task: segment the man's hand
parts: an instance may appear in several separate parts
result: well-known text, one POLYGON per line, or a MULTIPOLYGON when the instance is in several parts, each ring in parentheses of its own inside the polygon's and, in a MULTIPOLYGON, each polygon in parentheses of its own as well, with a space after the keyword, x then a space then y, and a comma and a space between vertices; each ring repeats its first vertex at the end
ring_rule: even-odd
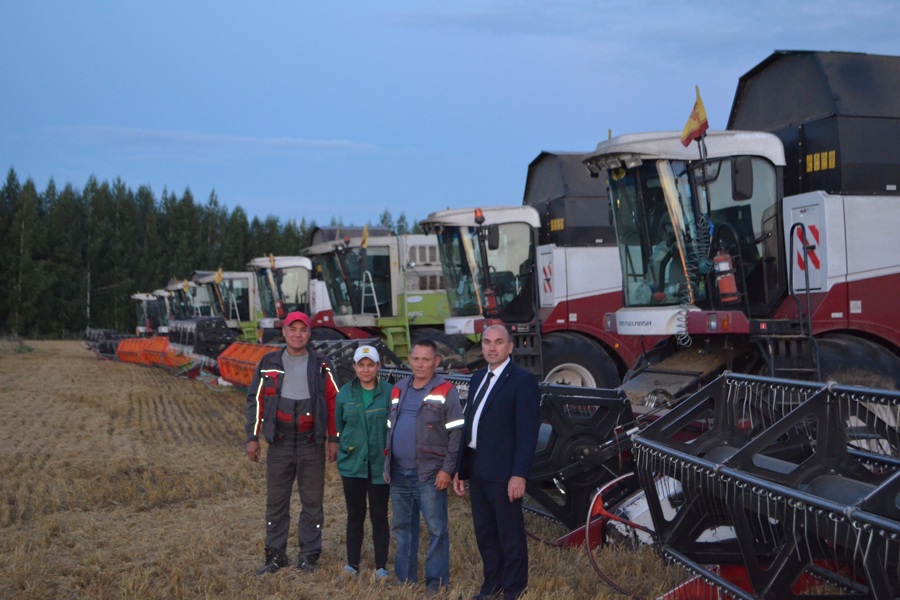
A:
POLYGON ((524 478, 516 476, 512 476, 508 483, 508 496, 510 502, 520 499, 524 496, 526 481, 524 478))
POLYGON ((453 488, 456 494, 461 497, 465 495, 465 485, 464 481, 460 480, 457 473, 453 478, 453 488))
POLYGON ((447 489, 451 483, 451 479, 450 475, 442 470, 439 470, 436 475, 435 482, 435 487, 437 491, 443 491, 447 489))
POLYGON ((246 445, 246 454, 249 459, 254 462, 259 462, 260 458, 260 445, 258 441, 248 441, 246 445))
POLYGON ((335 462, 337 458, 338 452, 338 448, 339 444, 336 442, 328 442, 326 450, 326 458, 327 462, 335 462))

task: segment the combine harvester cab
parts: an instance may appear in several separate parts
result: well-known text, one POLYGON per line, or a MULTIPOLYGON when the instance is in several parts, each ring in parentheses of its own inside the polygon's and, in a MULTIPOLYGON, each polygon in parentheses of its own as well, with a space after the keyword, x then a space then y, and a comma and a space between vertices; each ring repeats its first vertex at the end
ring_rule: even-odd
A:
POLYGON ((168 317, 165 303, 165 299, 154 293, 136 293, 131 295, 131 299, 135 305, 137 317, 137 322, 134 334, 138 337, 148 337, 154 335, 167 333, 168 317))
POLYGON ((448 315, 442 274, 435 239, 429 236, 414 234, 394 236, 374 228, 360 232, 353 238, 345 227, 339 230, 316 229, 313 233, 313 244, 305 252, 314 262, 318 275, 326 285, 334 319, 330 325, 317 315, 313 321, 315 339, 318 329, 333 331, 336 337, 354 339, 379 337, 401 360, 406 360, 412 339, 418 336, 430 337, 438 344, 445 368, 461 368, 460 340, 445 335, 442 329, 444 320, 448 315))
POLYGON ((221 270, 198 278, 197 282, 199 286, 204 287, 207 291, 210 302, 211 316, 217 316, 225 319, 227 325, 237 333, 240 340, 252 343, 257 342, 257 322, 262 315, 259 305, 259 294, 257 289, 255 273, 250 272, 239 272, 225 271, 221 270))
POLYGON ((313 269, 312 261, 304 256, 270 256, 253 259, 247 266, 255 274, 260 298, 261 317, 257 329, 257 339, 259 343, 283 343, 281 332, 282 321, 287 314, 294 311, 305 312, 310 318, 315 329, 316 321, 331 310, 324 282, 312 277, 313 269))

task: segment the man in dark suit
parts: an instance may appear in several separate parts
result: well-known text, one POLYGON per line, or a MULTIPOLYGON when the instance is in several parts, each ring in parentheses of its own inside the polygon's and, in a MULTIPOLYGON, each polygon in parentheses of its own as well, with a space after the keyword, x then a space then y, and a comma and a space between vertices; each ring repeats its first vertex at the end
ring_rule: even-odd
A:
POLYGON ((510 361, 513 345, 509 331, 503 324, 486 327, 482 335, 482 353, 489 367, 474 373, 469 388, 476 393, 468 400, 465 410, 465 422, 454 485, 455 492, 461 496, 465 493, 464 479, 470 479, 471 503, 476 541, 482 558, 484 581, 474 599, 503 598, 507 600, 518 598, 527 587, 528 569, 527 547, 522 510, 522 500, 537 441, 540 424, 540 395, 537 381, 533 375, 510 361))

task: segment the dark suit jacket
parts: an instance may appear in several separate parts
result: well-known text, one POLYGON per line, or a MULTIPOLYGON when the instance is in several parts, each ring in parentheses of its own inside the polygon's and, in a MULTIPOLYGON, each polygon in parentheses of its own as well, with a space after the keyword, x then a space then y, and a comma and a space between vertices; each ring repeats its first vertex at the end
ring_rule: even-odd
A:
MULTIPOLYGON (((468 446, 474 412, 473 402, 467 402, 464 414, 466 424, 458 458, 458 471, 460 479, 467 479, 476 473, 481 480, 502 483, 507 482, 511 476, 528 477, 536 447, 541 420, 539 383, 532 374, 510 362, 503 370, 490 393, 483 401, 484 405, 479 421, 477 436, 477 456, 473 459, 473 452, 468 446)), ((486 375, 487 368, 474 372, 469 388, 472 392, 471 400, 486 375)))

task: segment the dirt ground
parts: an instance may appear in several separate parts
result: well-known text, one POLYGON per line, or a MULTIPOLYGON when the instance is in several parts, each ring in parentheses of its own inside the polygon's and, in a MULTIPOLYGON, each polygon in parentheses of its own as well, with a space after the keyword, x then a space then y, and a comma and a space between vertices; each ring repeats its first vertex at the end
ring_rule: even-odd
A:
MULTIPOLYGON (((254 597, 307 599, 342 598, 417 598, 421 590, 378 586, 371 578, 371 538, 367 532, 363 558, 363 576, 351 583, 334 581, 344 563, 344 504, 337 470, 330 464, 327 472, 323 567, 310 576, 291 568, 260 579, 253 574, 262 563, 264 489, 264 468, 247 460, 243 452, 244 396, 238 391, 215 391, 199 380, 183 379, 161 369, 98 359, 77 342, 0 342, 0 408, 4 417, 0 422, 0 598, 241 598, 254 597)), ((595 574, 583 549, 560 549, 530 541, 531 583, 527 598, 581 599, 613 597, 595 574)), ((480 583, 480 559, 475 548, 468 501, 451 495, 451 589, 444 598, 470 598, 480 583)), ((668 588, 662 579, 669 576, 652 552, 639 555, 606 555, 601 558, 610 570, 620 569, 644 583, 654 595, 668 588)), ((296 553, 296 534, 292 528, 289 552, 296 553)))

